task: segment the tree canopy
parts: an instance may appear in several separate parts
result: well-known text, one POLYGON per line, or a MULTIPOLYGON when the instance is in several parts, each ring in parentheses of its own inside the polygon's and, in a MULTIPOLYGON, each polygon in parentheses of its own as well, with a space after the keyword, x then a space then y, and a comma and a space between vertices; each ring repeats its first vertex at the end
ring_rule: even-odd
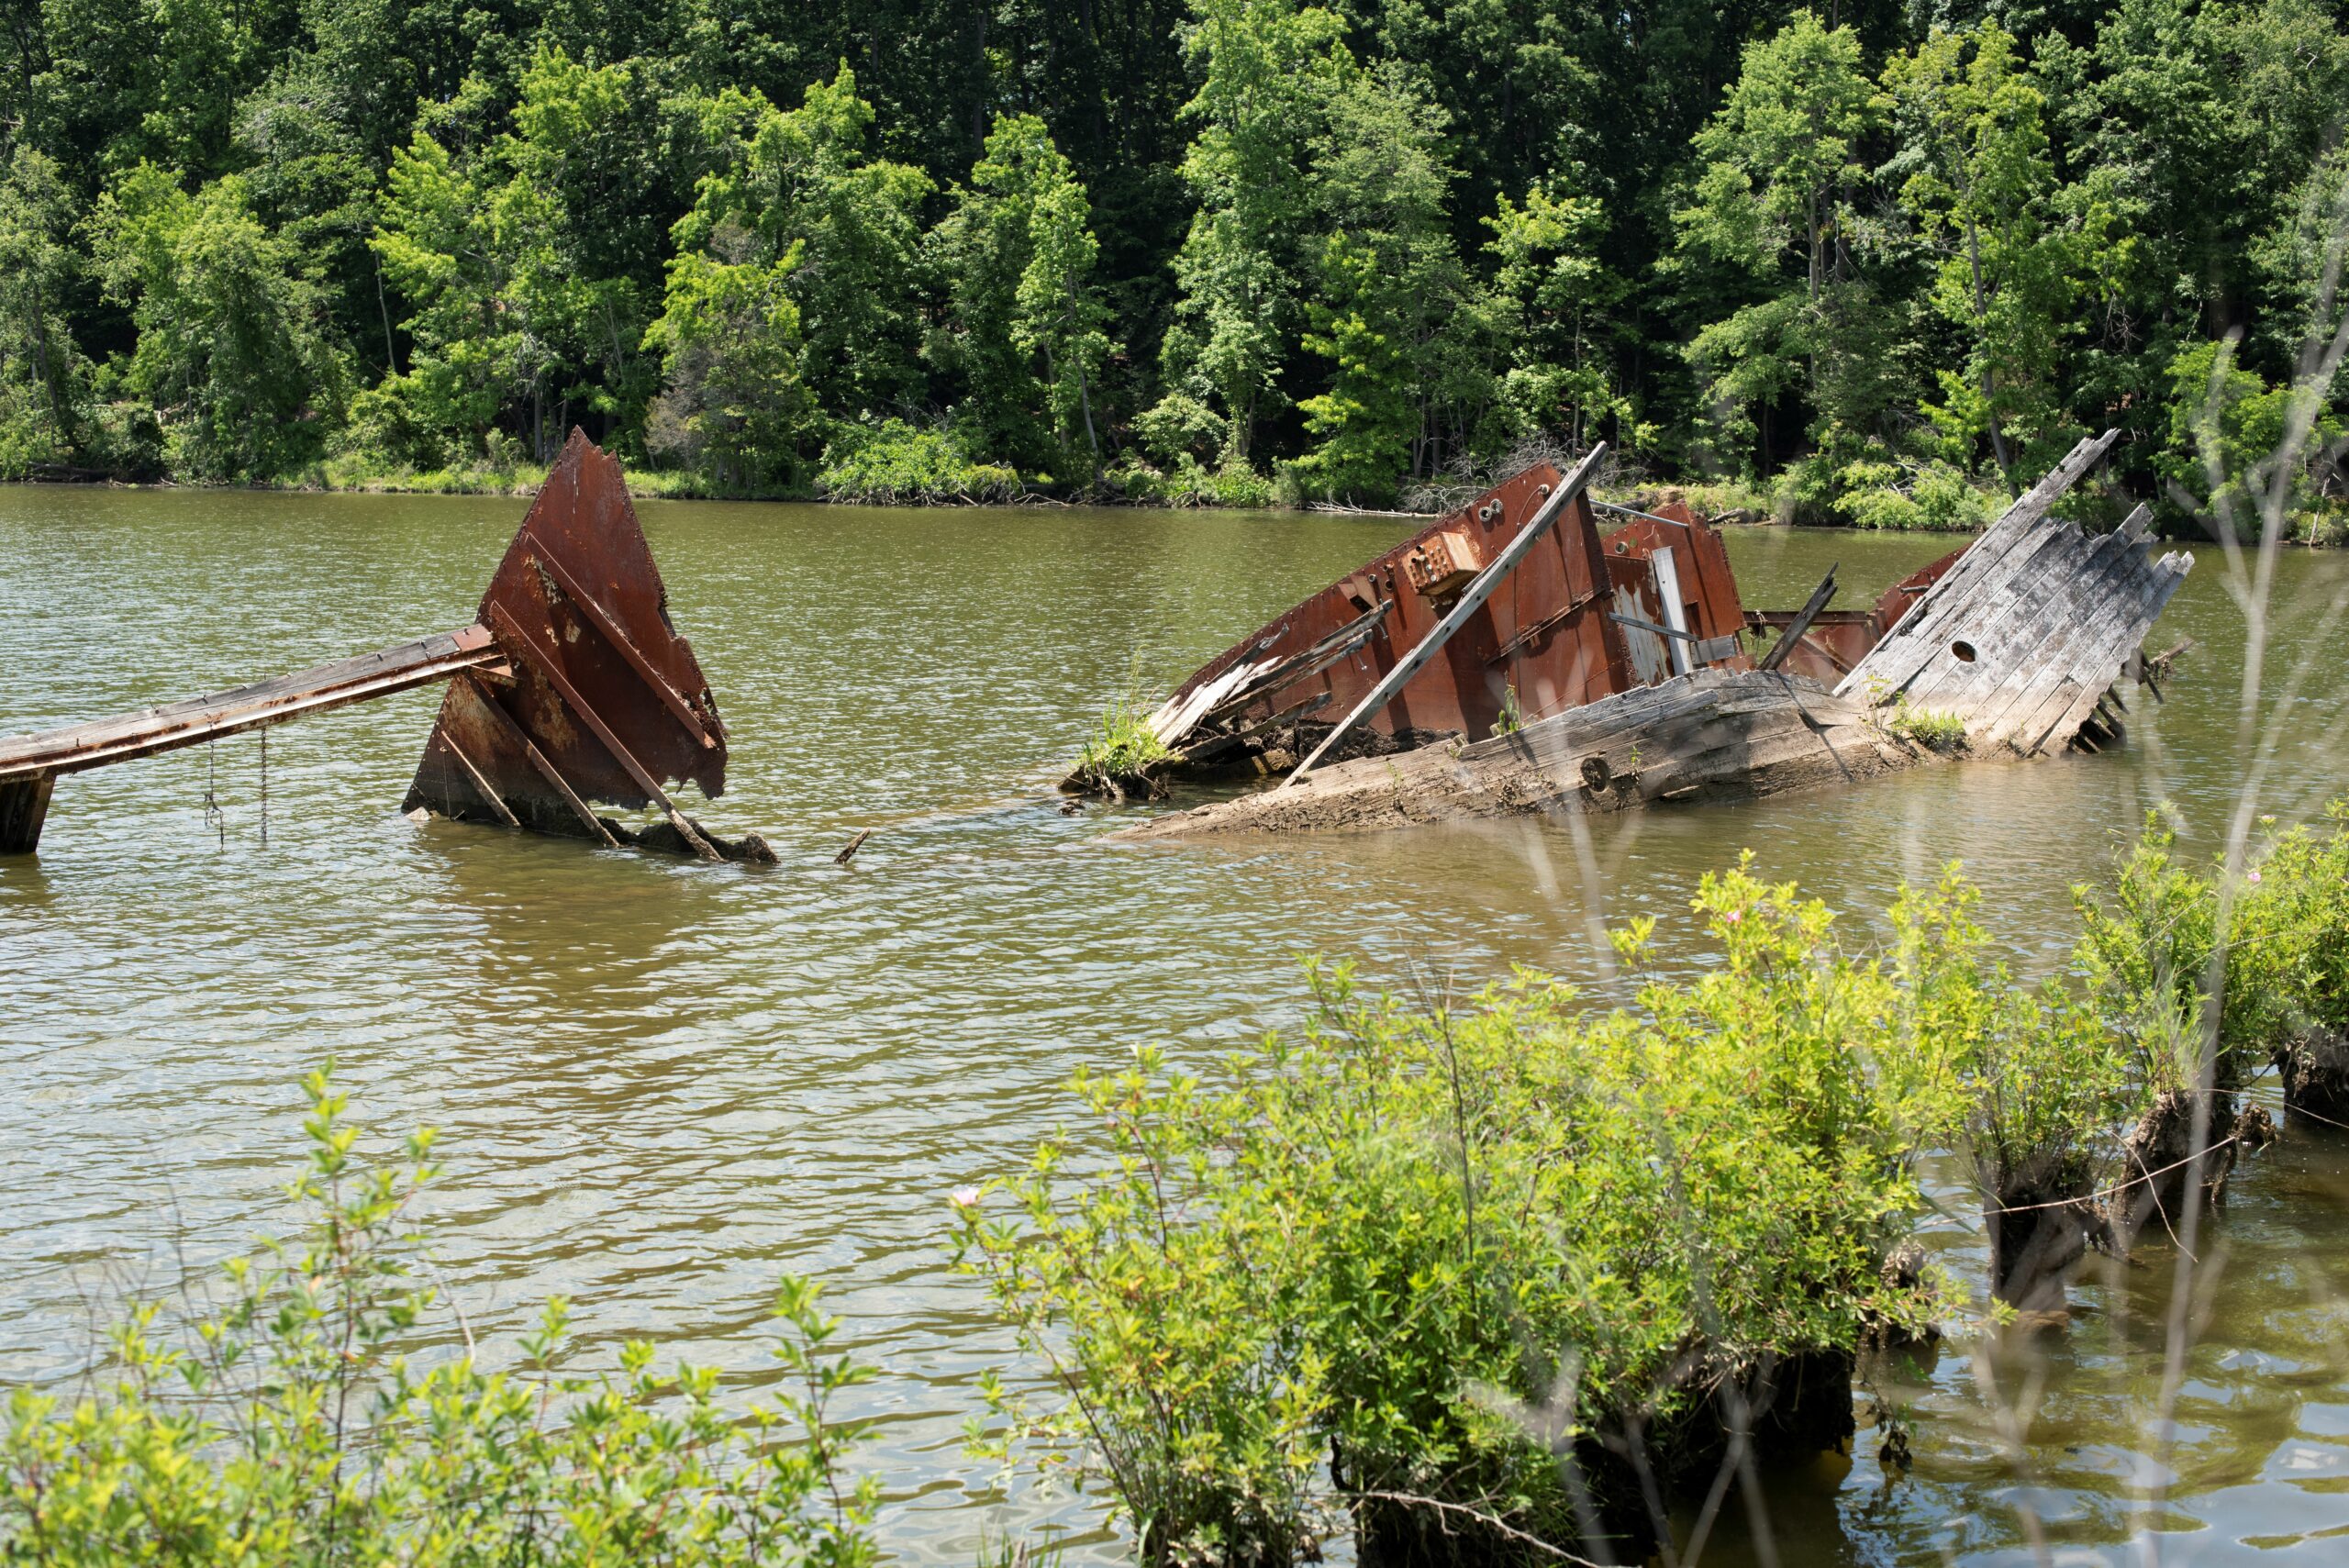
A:
POLYGON ((2131 0, 1831 7, 1479 0, 1019 0, 521 6, 493 0, 20 0, 0 117, 0 474, 295 484, 544 462, 575 423, 640 466, 716 494, 853 494, 850 473, 888 472, 891 495, 1019 489, 1212 502, 1321 497, 1372 505, 1479 479, 1534 441, 1575 450, 1602 438, 1654 480, 1734 484, 1806 520, 1956 527, 1979 517, 2086 429, 2122 426, 2120 479, 2181 522, 2206 516, 2269 426, 2311 430, 2289 478, 2307 517, 2343 517, 2341 262, 2349 215, 2349 34, 2340 0, 2131 0))

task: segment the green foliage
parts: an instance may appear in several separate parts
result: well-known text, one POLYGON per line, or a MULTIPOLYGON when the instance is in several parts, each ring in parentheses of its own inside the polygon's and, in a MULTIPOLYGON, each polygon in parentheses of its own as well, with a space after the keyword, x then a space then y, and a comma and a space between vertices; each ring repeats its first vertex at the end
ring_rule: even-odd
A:
POLYGON ((973 463, 1138 498, 1240 504, 1435 495, 1538 443, 1579 451, 1602 438, 1662 479, 1777 490, 1798 520, 1909 528, 1964 528, 2087 430, 2123 426, 2110 483, 2246 535, 2263 498, 2293 538, 2349 537, 2343 371, 2321 352, 2342 325, 2349 31, 2329 0, 2110 0, 2053 18, 2007 11, 1516 7, 1454 0, 1137 0, 1121 9, 652 4, 618 10, 280 0, 48 0, 28 11, 0 106, 0 472, 317 483, 491 482, 546 461, 573 424, 694 494, 808 494, 841 427, 946 426, 973 463))
POLYGON ((1174 755, 1149 724, 1137 681, 1106 707, 1097 731, 1085 743, 1070 777, 1081 787, 1105 789, 1145 777, 1151 769, 1174 755))
POLYGON ((929 505, 1009 500, 1019 490, 1019 475, 1011 469, 973 460, 951 428, 914 427, 892 417, 872 425, 840 427, 827 449, 816 480, 819 492, 831 498, 889 505, 929 505))
POLYGON ((429 1132, 412 1137, 399 1161, 369 1164, 326 1071, 309 1078, 308 1166, 287 1190, 308 1216, 301 1235, 230 1262, 215 1294, 190 1301, 180 1323, 155 1303, 139 1307, 115 1333, 111 1381, 70 1403, 19 1388, 9 1398, 0 1448, 0 1557, 46 1564, 428 1564, 666 1562, 685 1568, 788 1562, 821 1568, 869 1568, 879 1560, 869 1529, 878 1493, 841 1473, 861 1429, 831 1418, 835 1397, 870 1374, 826 1348, 835 1329, 808 1285, 787 1280, 775 1299, 781 1377, 774 1407, 731 1417, 718 1406, 716 1373, 685 1365, 662 1377, 648 1340, 623 1346, 617 1377, 560 1373, 569 1308, 558 1297, 519 1343, 513 1371, 484 1372, 472 1351, 420 1368, 404 1353, 438 1306, 411 1210, 439 1173, 429 1132))
MULTIPOLYGON (((1911 1154, 1957 1124, 1959 1068, 1937 1034, 1937 996, 1894 968, 1841 951, 1825 908, 1740 870, 1705 880, 1697 900, 1720 961, 1692 982, 1644 977, 1634 1007, 1599 1014, 1559 983, 1528 972, 1464 1007, 1361 997, 1345 970, 1313 969, 1317 1007, 1300 1040, 1269 1037, 1209 1081, 1177 1071, 1148 1046, 1130 1071, 1074 1082, 1086 1119, 1110 1136, 1110 1159, 1078 1162, 1067 1139, 1047 1141, 1026 1176, 958 1197, 964 1256, 1049 1379, 1049 1397, 990 1383, 997 1419, 982 1442, 1041 1473, 1106 1485, 1150 1563, 1295 1560, 1354 1510, 1443 1507, 1567 1544, 1580 1541, 1558 1461, 1639 1422, 1667 1450, 1721 1381, 1748 1377, 1764 1359, 1847 1350, 1865 1323, 1916 1323, 1935 1306, 1932 1294, 1887 1282, 1880 1263, 1919 1206, 1911 1154)), ((1645 923, 1618 940, 1627 960, 1642 962, 1645 923)))
POLYGON ((2170 485, 2173 502, 2203 526, 2228 537, 2255 540, 2264 535, 2271 507, 2279 523, 2299 517, 2301 530, 2316 528, 2329 512, 2336 527, 2349 502, 2341 467, 2349 425, 2324 403, 2323 388, 2312 381, 2275 386, 2239 363, 2236 341, 2199 342, 2182 350, 2171 366, 2168 441, 2155 466, 2170 485))
POLYGON ((0 183, 0 476, 13 478, 72 464, 91 417, 91 367, 74 339, 65 306, 81 264, 70 243, 72 200, 54 161, 33 147, 18 145, 0 183))
POLYGON ((120 375, 124 389, 150 403, 161 421, 168 459, 173 471, 207 481, 270 478, 315 461, 340 419, 346 385, 345 360, 327 331, 321 295, 285 241, 256 219, 243 179, 228 174, 191 195, 169 171, 142 162, 103 194, 90 219, 98 271, 108 296, 131 309, 139 329, 136 349, 120 375))
POLYGON ((930 237, 952 284, 951 325, 934 340, 933 356, 963 373, 970 395, 956 412, 964 427, 981 432, 986 449, 1064 473, 1074 462, 1101 478, 1105 409, 1097 412, 1103 365, 1118 349, 1104 330, 1108 315, 1092 278, 1099 250, 1085 190, 1039 117, 998 116, 969 187, 930 237))
POLYGON ((1962 749, 1966 744, 1966 729, 1963 716, 1912 707, 1903 692, 1882 720, 1887 729, 1938 751, 1962 749))

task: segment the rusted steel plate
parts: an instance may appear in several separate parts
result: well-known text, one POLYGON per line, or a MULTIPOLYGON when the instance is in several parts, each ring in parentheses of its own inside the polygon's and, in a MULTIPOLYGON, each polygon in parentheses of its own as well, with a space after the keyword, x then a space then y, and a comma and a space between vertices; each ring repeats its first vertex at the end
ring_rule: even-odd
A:
MULTIPOLYGON (((1528 719, 1565 709, 1631 683, 1620 637, 1603 617, 1609 584, 1588 502, 1577 495, 1551 531, 1428 664, 1361 728, 1408 742, 1449 733, 1475 739, 1491 734, 1512 688, 1520 713, 1528 719)), ((1299 674, 1257 688, 1247 701, 1218 709, 1226 723, 1243 728, 1319 696, 1321 712, 1347 712, 1442 621, 1453 595, 1422 593, 1413 575, 1441 584, 1497 557, 1531 519, 1562 476, 1544 463, 1479 496, 1287 610, 1210 661, 1177 688, 1163 711, 1178 711, 1186 698, 1247 662, 1274 665, 1294 662, 1299 674), (1392 606, 1350 656, 1325 666, 1302 656, 1384 606, 1392 606)))
POLYGON ((579 803, 591 800, 626 807, 671 806, 660 786, 692 782, 712 798, 724 790, 727 751, 725 728, 694 652, 669 618, 666 592, 627 494, 620 465, 575 429, 494 576, 479 612, 509 657, 511 678, 448 692, 405 806, 479 820, 504 819, 498 805, 538 830, 576 834, 585 829, 579 803))

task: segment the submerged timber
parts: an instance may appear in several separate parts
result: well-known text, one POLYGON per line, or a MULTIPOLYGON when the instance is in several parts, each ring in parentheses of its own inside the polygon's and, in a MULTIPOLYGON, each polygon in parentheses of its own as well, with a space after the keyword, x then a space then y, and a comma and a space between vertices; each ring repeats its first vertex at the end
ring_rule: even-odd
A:
POLYGON ((1174 759, 1158 774, 1286 773, 1276 787, 1153 820, 1122 836, 1152 839, 1239 831, 1392 828, 1462 817, 1624 809, 1660 803, 1726 801, 1862 780, 1943 757, 2029 756, 2117 744, 2126 704, 2115 685, 2142 662, 2141 642, 2193 563, 2183 551, 2154 556, 2142 507, 2111 534, 2091 537, 2051 509, 2106 454, 2117 431, 2082 443, 1977 539, 1892 587, 1867 611, 1831 611, 1833 573, 1798 611, 1745 611, 1718 531, 1679 507, 1637 515, 1606 534, 1585 492, 1598 451, 1565 476, 1543 466, 1520 475, 1298 605, 1192 675, 1148 722, 1174 759))

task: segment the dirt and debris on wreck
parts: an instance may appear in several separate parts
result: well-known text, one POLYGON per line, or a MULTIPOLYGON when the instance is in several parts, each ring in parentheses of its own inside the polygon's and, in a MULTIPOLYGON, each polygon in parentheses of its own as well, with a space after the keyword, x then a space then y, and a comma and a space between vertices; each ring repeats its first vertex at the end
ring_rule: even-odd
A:
POLYGON ((2054 514, 2054 505, 2101 461, 2118 435, 2110 430, 2078 446, 1974 541, 1886 590, 1867 610, 1832 610, 1833 572, 1798 609, 1747 609, 1719 530, 1675 502, 1649 514, 1596 501, 1587 494, 1603 446, 1564 474, 1547 463, 1522 472, 1291 607, 1190 675, 1145 722, 1157 757, 1118 785, 1121 795, 1157 793, 1168 781, 1252 782, 1269 786, 1125 829, 1125 837, 1397 826, 1461 817, 1627 809, 1662 802, 1726 801, 1865 779, 1938 759, 2104 750, 2121 740, 2124 703, 2116 684, 2141 663, 2143 638, 2193 564, 2190 553, 2155 553, 2143 506, 2112 532, 2095 536, 2054 514))

